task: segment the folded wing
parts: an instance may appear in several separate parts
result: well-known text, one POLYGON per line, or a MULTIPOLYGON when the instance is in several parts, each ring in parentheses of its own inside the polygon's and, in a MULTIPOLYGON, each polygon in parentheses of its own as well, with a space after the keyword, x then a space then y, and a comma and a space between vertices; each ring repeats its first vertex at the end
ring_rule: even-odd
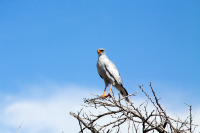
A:
POLYGON ((122 81, 119 73, 116 67, 112 61, 108 61, 105 65, 106 70, 110 75, 111 76, 112 76, 119 85, 122 85, 122 81))

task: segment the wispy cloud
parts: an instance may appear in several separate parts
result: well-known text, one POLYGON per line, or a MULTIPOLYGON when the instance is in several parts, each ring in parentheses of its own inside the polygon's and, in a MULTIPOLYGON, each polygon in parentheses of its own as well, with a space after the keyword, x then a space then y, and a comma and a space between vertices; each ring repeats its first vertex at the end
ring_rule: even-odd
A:
MULTIPOLYGON (((15 133, 22 121, 24 122, 18 132, 19 133, 41 133, 45 132, 52 133, 62 133, 62 130, 64 133, 73 132, 79 132, 79 126, 77 120, 68 114, 70 111, 77 112, 83 107, 79 104, 83 104, 83 98, 92 97, 91 93, 96 94, 101 94, 100 89, 90 89, 82 87, 74 86, 52 84, 50 85, 44 85, 30 86, 26 89, 30 92, 34 91, 39 93, 29 94, 31 96, 19 95, 21 94, 3 97, 8 100, 3 100, 4 104, 1 108, 0 115, 0 127, 4 127, 0 129, 0 133, 15 133), (50 89, 49 93, 45 92, 50 89), (92 92, 88 90, 93 90, 92 92)), ((188 109, 181 112, 173 112, 168 109, 168 114, 175 116, 174 113, 178 114, 182 118, 186 118, 189 114, 188 109)), ((192 110, 197 113, 193 122, 200 125, 200 120, 196 118, 200 118, 200 108, 197 110, 192 110)), ((136 97, 134 98, 136 106, 146 99, 136 97)), ((98 112, 102 110, 95 110, 95 113, 100 113, 98 112)), ((199 132, 199 129, 195 130, 199 132)))
MULTIPOLYGON (((69 115, 69 112, 72 111, 76 112, 83 107, 79 104, 83 104, 82 98, 87 97, 91 97, 90 93, 88 88, 73 86, 66 86, 52 85, 50 86, 56 89, 50 93, 46 93, 50 96, 45 95, 45 90, 47 91, 49 88, 49 86, 37 86, 39 87, 34 86, 27 88, 32 92, 34 88, 40 97, 35 94, 26 94, 31 96, 26 96, 23 99, 24 94, 20 95, 13 95, 5 96, 4 102, 9 104, 5 104, 0 113, 0 124, 3 129, 1 127, 0 132, 11 132, 15 132, 23 120, 22 125, 18 132, 21 133, 25 132, 34 133, 38 133, 46 131, 54 133, 55 132, 78 132, 78 127, 76 119, 69 115), (41 90, 38 92, 39 88, 41 90), (40 94, 44 94, 43 96, 40 94)), ((98 92, 94 89, 93 94, 98 92)))

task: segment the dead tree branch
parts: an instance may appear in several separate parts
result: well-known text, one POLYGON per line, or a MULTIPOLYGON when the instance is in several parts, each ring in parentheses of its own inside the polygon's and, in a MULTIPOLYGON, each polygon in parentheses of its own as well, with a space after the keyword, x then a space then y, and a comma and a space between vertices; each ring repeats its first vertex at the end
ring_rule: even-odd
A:
POLYGON ((186 121, 188 120, 182 121, 178 116, 178 120, 173 119, 168 116, 166 110, 163 109, 150 83, 150 87, 154 97, 155 101, 147 94, 141 86, 139 87, 148 99, 144 102, 137 108, 132 101, 128 102, 124 100, 127 96, 130 100, 130 98, 136 96, 137 92, 121 98, 119 93, 118 100, 114 95, 114 93, 108 98, 103 99, 99 96, 95 96, 95 98, 91 99, 84 98, 84 105, 86 108, 90 108, 98 110, 103 108, 105 111, 95 116, 95 111, 87 113, 82 112, 83 108, 76 114, 70 111, 70 114, 78 120, 80 128, 80 133, 82 133, 86 130, 88 130, 92 133, 98 133, 102 132, 103 133, 120 132, 122 129, 122 125, 127 124, 127 131, 128 133, 132 124, 132 131, 137 133, 141 131, 145 133, 152 131, 156 131, 160 133, 169 133, 167 132, 179 133, 188 132, 193 133, 197 125, 192 124, 192 115, 191 113, 192 107, 190 104, 190 114, 189 119, 190 117, 190 122, 186 121), (155 107, 151 112, 147 107, 149 103, 155 107), (102 122, 99 122, 103 119, 107 119, 102 122))

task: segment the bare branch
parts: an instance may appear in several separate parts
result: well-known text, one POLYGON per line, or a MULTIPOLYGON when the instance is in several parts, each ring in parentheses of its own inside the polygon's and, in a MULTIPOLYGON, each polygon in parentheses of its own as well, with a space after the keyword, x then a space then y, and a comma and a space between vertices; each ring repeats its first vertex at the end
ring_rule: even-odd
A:
POLYGON ((164 133, 171 132, 178 133, 190 131, 190 133, 194 132, 197 125, 192 124, 193 118, 191 113, 192 107, 191 105, 187 105, 190 107, 190 115, 185 121, 181 121, 181 120, 177 115, 177 120, 170 118, 167 114, 166 110, 163 109, 150 83, 150 87, 154 97, 155 103, 151 98, 144 90, 141 85, 139 87, 148 99, 144 102, 139 105, 137 108, 132 101, 126 102, 124 99, 128 97, 130 98, 137 95, 138 91, 127 96, 122 98, 120 94, 117 100, 112 90, 112 95, 104 99, 97 95, 94 95, 94 98, 90 99, 84 98, 84 107, 87 108, 104 109, 104 111, 97 115, 93 112, 89 110, 89 113, 83 113, 83 108, 79 111, 77 115, 71 111, 70 114, 78 120, 80 128, 80 133, 83 133, 87 129, 93 133, 97 133, 101 132, 103 133, 120 132, 121 126, 127 123, 127 132, 129 132, 132 126, 132 131, 137 133, 141 132, 146 133, 152 131, 152 132, 156 131, 160 133, 164 133), (153 110, 149 110, 147 105, 152 104, 154 108, 153 110), (105 119, 107 120, 102 123, 100 122, 100 120, 105 119), (188 118, 190 118, 190 122, 187 121, 188 118), (146 102, 149 100, 151 102, 146 102))

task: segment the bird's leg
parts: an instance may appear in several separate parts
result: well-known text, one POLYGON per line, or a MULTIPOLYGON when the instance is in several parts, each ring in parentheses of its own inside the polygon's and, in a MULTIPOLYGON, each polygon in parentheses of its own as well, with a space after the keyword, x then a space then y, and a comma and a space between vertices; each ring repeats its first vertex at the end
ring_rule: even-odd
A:
POLYGON ((105 92, 107 87, 106 85, 102 96, 103 99, 105 96, 105 92))
POLYGON ((110 95, 112 88, 112 84, 111 84, 109 92, 106 96, 106 97, 110 96, 110 95))

